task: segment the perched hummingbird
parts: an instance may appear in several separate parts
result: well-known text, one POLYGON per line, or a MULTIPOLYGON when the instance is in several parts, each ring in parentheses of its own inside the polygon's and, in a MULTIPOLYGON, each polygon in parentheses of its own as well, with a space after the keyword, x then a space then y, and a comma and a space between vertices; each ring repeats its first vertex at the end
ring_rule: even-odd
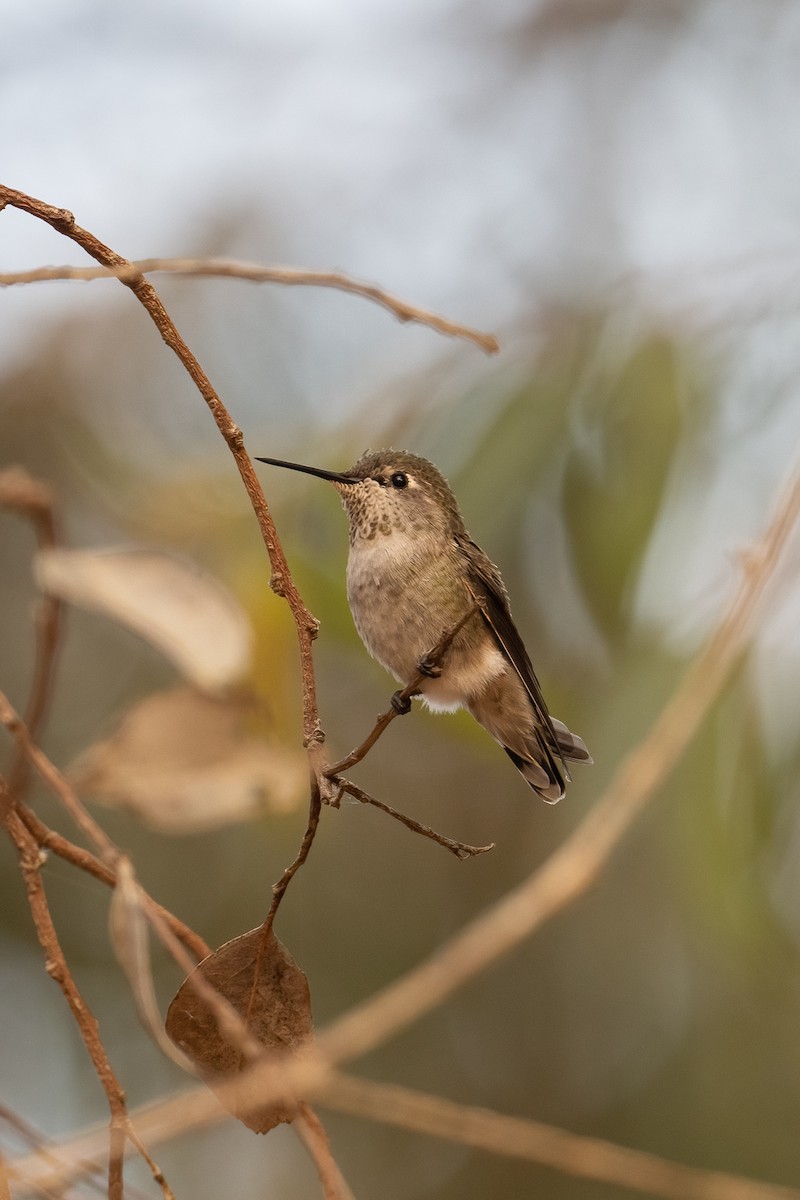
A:
POLYGON ((431 462, 414 454, 390 449, 365 453, 346 474, 270 458, 258 461, 311 474, 332 482, 341 497, 350 522, 350 544, 347 568, 347 595, 354 621, 368 652, 406 686, 421 672, 424 676, 418 692, 431 711, 452 711, 465 706, 507 753, 533 790, 548 803, 558 802, 570 777, 566 760, 592 762, 584 742, 548 713, 536 675, 511 615, 507 593, 498 569, 468 534, 456 500, 445 478, 431 462), (437 668, 426 664, 426 655, 474 607, 474 613, 461 628, 437 668))

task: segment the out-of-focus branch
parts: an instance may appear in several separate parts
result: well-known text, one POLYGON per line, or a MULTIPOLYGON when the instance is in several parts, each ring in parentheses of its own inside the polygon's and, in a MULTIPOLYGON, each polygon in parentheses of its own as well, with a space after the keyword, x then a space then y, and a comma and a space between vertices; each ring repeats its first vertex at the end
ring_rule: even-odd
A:
POLYGON ((512 1117, 484 1109, 475 1108, 392 1084, 386 1084, 334 1073, 317 1095, 317 1101, 325 1107, 504 1156, 523 1159, 577 1177, 594 1180, 673 1200, 800 1200, 799 1190, 726 1173, 699 1169, 601 1139, 582 1136, 537 1121, 512 1117))
MULTIPOLYGON (((301 1062, 287 1070, 283 1085, 299 1086, 325 1108, 419 1132, 492 1153, 533 1162, 580 1178, 596 1180, 672 1200, 800 1200, 800 1190, 724 1172, 707 1171, 599 1139, 586 1137, 533 1120, 518 1118, 472 1107, 395 1085, 364 1080, 337 1072, 318 1073, 301 1062)), ((10 1176, 31 1190, 44 1189, 57 1192, 86 1175, 103 1156, 103 1130, 93 1130, 61 1143, 54 1143, 41 1152, 9 1161, 10 1176)), ((227 1116, 209 1091, 195 1088, 134 1110, 132 1115, 140 1132, 153 1145, 217 1123, 227 1116)), ((258 1089, 266 1099, 279 1098, 282 1084, 272 1069, 256 1068, 264 1073, 258 1089)))
POLYGON ((275 283, 291 286, 309 286, 339 290, 371 300, 391 313, 402 323, 419 323, 445 335, 470 341, 489 355, 499 352, 499 342, 495 336, 448 319, 404 300, 375 285, 354 279, 341 272, 308 270, 284 266, 271 266, 220 258, 148 258, 123 265, 98 267, 44 267, 22 272, 0 273, 0 286, 6 286, 56 280, 91 280, 114 277, 126 282, 142 275, 159 272, 190 276, 234 278, 259 283, 275 283))

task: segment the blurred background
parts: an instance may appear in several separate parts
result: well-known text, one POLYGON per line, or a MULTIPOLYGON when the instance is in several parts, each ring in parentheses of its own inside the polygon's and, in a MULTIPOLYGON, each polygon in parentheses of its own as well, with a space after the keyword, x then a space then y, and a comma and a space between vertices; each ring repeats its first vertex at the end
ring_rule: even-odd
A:
MULTIPOLYGON (((308 976, 318 1026, 400 974, 543 861, 586 813, 624 753, 645 733, 739 577, 738 555, 760 532, 800 443, 800 188, 799 6, 784 0, 424 0, 389 8, 353 0, 107 5, 45 1, 5 13, 0 62, 3 182, 75 213, 77 221, 125 256, 212 255, 347 271, 448 316, 498 333, 503 351, 494 359, 342 294, 210 280, 154 279, 171 314, 256 453, 346 469, 367 446, 398 445, 434 459, 454 486, 471 533, 500 565, 552 711, 585 738, 595 758, 555 810, 536 802, 493 742, 467 718, 415 714, 395 724, 353 778, 381 799, 463 841, 498 843, 493 853, 463 864, 369 809, 327 810, 309 862, 287 895, 277 930, 308 976)), ((678 768, 590 894, 511 957, 356 1067, 356 1071, 683 1160, 800 1186, 800 916, 798 539, 752 649, 678 768)), ((114 282, 62 282, 5 290, 0 325, 0 466, 19 463, 57 488, 66 541, 74 547, 141 546, 182 555, 222 580, 256 631, 251 680, 266 711, 250 732, 291 753, 302 736, 296 645, 286 607, 268 590, 268 564, 234 464, 198 394, 135 300, 114 282)), ((250 820, 165 832, 124 809, 94 809, 154 895, 216 945, 257 924, 304 827, 305 797, 250 820)), ((59 992, 45 976, 12 851, 3 844, 0 878, 0 1100, 52 1137, 104 1118, 104 1101, 59 992)), ((322 628, 316 651, 322 719, 335 757, 359 742, 395 687, 359 644, 345 602, 346 520, 330 487, 263 467, 262 479, 293 571, 322 628)), ((337 1158, 357 1197, 605 1199, 617 1191, 398 1131, 324 1114, 337 1158)), ((132 706, 180 681, 173 665, 117 622, 71 609, 44 746, 65 767, 111 731, 132 706)), ((52 858, 43 872, 59 933, 133 1105, 184 1083, 142 1032, 108 941, 106 891, 52 858)), ((233 1123, 159 1148, 157 1157, 179 1197, 316 1196, 314 1173, 289 1129, 259 1138, 233 1123)), ((32 668, 33 534, 17 517, 0 514, 0 686, 23 708, 32 668)), ((85 261, 75 246, 10 208, 0 215, 3 270, 85 261)), ((157 953, 158 986, 165 1005, 181 979, 157 953)), ((70 833, 49 795, 34 789, 38 809, 70 833)), ((0 1122, 5 1149, 22 1145, 0 1122)), ((153 1192, 136 1164, 129 1177, 153 1192)))

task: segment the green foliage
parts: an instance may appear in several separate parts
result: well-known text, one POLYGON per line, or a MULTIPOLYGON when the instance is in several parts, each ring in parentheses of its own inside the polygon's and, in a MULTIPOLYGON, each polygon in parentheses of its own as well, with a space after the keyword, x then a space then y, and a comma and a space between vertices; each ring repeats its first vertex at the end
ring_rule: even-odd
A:
POLYGON ((575 563, 594 616, 608 638, 624 640, 628 632, 630 593, 661 503, 663 491, 681 433, 681 402, 676 360, 680 352, 663 338, 653 338, 636 350, 582 405, 582 442, 568 456, 564 476, 563 501, 575 563))

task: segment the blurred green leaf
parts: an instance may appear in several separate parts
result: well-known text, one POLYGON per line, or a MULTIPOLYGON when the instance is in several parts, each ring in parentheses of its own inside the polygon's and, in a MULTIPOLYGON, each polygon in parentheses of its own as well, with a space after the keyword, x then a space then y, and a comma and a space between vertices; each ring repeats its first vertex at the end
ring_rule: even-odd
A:
POLYGON ((587 400, 585 418, 589 426, 586 445, 573 450, 568 459, 564 480, 564 508, 569 527, 575 563, 596 619, 608 637, 625 638, 627 622, 626 602, 661 503, 663 491, 682 429, 675 346, 662 338, 654 338, 643 344, 624 366, 610 388, 600 388, 587 400))

